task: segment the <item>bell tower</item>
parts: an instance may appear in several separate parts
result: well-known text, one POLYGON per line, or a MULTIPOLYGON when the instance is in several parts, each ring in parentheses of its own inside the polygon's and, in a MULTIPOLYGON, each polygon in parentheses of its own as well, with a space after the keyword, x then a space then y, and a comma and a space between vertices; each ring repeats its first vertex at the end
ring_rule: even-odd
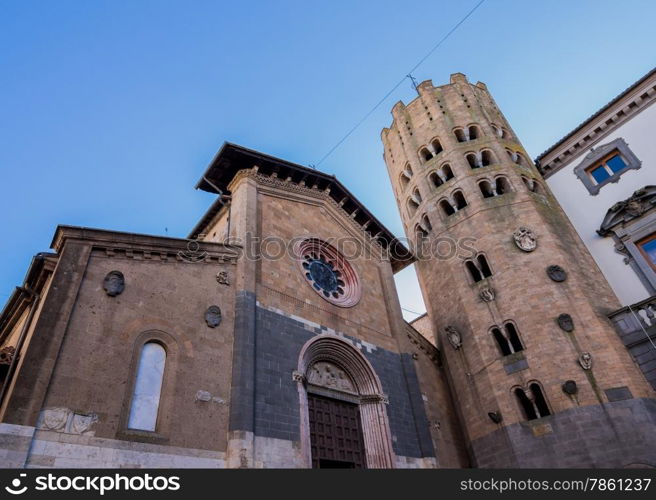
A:
POLYGON ((414 247, 417 273, 435 337, 442 356, 473 464, 478 467, 619 467, 637 463, 656 464, 656 442, 643 422, 656 421, 654 394, 616 334, 606 315, 620 307, 616 298, 484 84, 470 84, 464 74, 453 74, 449 84, 437 87, 427 80, 417 87, 419 96, 407 105, 399 102, 392 108, 393 124, 382 131, 385 160, 407 236, 414 247))

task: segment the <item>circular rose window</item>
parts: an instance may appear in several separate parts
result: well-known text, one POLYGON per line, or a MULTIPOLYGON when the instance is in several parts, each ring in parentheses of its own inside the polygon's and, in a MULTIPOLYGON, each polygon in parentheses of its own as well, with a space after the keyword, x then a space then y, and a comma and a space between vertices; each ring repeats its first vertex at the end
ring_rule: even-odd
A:
POLYGON ((347 260, 333 247, 324 241, 314 238, 298 241, 294 247, 295 254, 305 278, 315 291, 326 300, 340 307, 351 307, 357 304, 360 299, 361 291, 358 276, 347 260))

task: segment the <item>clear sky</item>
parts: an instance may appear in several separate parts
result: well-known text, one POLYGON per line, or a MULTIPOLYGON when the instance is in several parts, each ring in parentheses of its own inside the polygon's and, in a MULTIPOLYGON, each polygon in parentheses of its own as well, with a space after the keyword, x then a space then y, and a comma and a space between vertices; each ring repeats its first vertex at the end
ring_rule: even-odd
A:
MULTIPOLYGON (((47 250, 57 223, 163 235, 185 237, 214 197, 192 188, 223 141, 227 140, 305 165, 316 162, 479 0, 385 1, 172 1, 166 0, 56 1, 0 0, 0 210, 2 225, 0 244, 0 303, 4 303, 15 286, 20 284, 33 254, 47 250)), ((656 44, 653 37, 656 6, 654 1, 488 0, 414 74, 418 80, 432 79, 435 84, 447 84, 450 73, 463 72, 473 81, 484 81, 533 158, 655 66, 656 44)), ((404 235, 382 157, 381 129, 391 123, 390 109, 397 100, 410 101, 415 94, 409 83, 403 85, 319 168, 338 177, 395 235, 404 235)), ((425 310, 411 268, 396 277, 403 307, 417 311, 425 310)))

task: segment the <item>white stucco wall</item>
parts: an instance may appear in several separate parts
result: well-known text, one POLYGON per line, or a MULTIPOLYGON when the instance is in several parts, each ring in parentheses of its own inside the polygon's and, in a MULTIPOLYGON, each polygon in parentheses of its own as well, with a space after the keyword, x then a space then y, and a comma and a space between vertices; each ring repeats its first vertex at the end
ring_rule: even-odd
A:
POLYGON ((589 150, 584 151, 565 166, 547 179, 547 183, 562 206, 623 305, 629 305, 647 298, 651 295, 631 267, 623 263, 623 256, 614 251, 614 242, 612 237, 601 238, 596 233, 608 209, 617 202, 630 197, 635 190, 650 184, 656 184, 656 134, 656 106, 650 105, 595 144, 594 148, 621 137, 627 142, 630 148, 642 162, 642 169, 630 170, 623 174, 618 183, 610 183, 602 187, 598 195, 592 196, 573 172, 574 168, 579 165, 589 150))

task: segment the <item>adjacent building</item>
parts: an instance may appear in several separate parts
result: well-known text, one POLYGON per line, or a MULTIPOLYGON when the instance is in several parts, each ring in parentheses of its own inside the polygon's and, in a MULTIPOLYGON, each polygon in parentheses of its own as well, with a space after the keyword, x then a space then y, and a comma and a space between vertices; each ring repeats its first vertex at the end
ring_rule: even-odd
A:
POLYGON ((652 70, 551 147, 536 159, 545 180, 574 226, 619 300, 621 307, 610 314, 628 347, 652 384, 656 388, 656 266, 656 143, 652 135, 656 124, 656 70, 652 70))

